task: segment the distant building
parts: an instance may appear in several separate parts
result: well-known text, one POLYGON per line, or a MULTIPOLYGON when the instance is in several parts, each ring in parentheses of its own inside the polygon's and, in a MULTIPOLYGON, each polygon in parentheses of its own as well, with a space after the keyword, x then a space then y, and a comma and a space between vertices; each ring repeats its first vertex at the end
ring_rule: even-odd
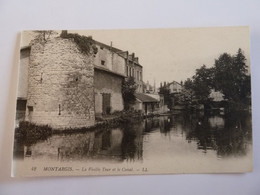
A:
POLYGON ((209 95, 209 99, 210 98, 213 100, 211 101, 218 102, 223 101, 224 100, 224 96, 220 91, 216 91, 212 89, 209 95))
POLYGON ((165 107, 167 107, 165 110, 183 109, 183 105, 181 105, 181 101, 179 100, 183 99, 181 97, 183 93, 184 89, 181 83, 175 82, 177 81, 173 81, 169 83, 167 83, 165 82, 160 84, 160 91, 161 93, 165 93, 169 91, 169 94, 163 94, 166 96, 170 96, 166 98, 168 98, 168 101, 167 106, 165 104, 165 107))
POLYGON ((148 80, 146 83, 143 83, 143 92, 149 94, 157 94, 158 92, 156 88, 155 83, 154 83, 153 87, 149 82, 148 80))
POLYGON ((159 114, 164 113, 169 111, 169 110, 165 104, 164 100, 164 96, 162 94, 154 93, 146 93, 145 95, 149 96, 157 100, 157 103, 155 104, 153 113, 155 114, 159 114))
POLYGON ((182 91, 183 87, 181 84, 175 81, 174 81, 170 83, 169 82, 168 87, 170 91, 170 94, 179 93, 182 91))
POLYGON ((141 111, 142 114, 147 115, 154 113, 154 112, 158 107, 159 101, 153 97, 150 96, 146 94, 141 93, 137 93, 135 94, 136 100, 136 104, 135 102, 134 109, 140 111, 141 111))

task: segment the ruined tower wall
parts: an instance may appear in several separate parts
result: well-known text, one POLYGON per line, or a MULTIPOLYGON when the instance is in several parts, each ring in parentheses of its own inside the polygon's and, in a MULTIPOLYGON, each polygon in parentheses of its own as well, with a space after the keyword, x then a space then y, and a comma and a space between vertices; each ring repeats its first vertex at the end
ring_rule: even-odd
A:
POLYGON ((93 57, 90 55, 82 54, 73 40, 69 39, 54 38, 44 43, 34 43, 31 48, 30 63, 28 73, 28 97, 26 113, 26 120, 38 124, 47 124, 54 128, 60 128, 58 129, 84 127, 94 125, 95 120, 94 111, 94 76, 93 57))

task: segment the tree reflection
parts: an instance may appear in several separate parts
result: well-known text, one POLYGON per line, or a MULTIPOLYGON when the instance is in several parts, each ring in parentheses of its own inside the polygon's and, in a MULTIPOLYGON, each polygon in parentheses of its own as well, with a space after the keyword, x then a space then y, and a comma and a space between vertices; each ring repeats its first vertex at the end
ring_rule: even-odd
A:
POLYGON ((247 152, 247 148, 248 144, 251 140, 251 121, 249 113, 243 112, 232 113, 224 116, 209 116, 197 117, 194 119, 189 119, 189 123, 191 120, 193 125, 195 120, 196 122, 195 126, 190 125, 190 131, 188 131, 186 137, 189 141, 193 140, 197 141, 198 149, 202 149, 205 153, 209 149, 213 149, 217 151, 217 155, 223 157, 233 155, 245 155, 247 152))
MULTIPOLYGON (((61 161, 76 160, 87 160, 92 159, 97 160, 132 161, 143 161, 143 146, 145 141, 143 137, 153 135, 153 139, 157 139, 157 135, 181 136, 189 142, 197 143, 197 149, 206 153, 210 150, 216 150, 218 157, 238 156, 247 155, 248 147, 251 143, 252 132, 251 119, 251 115, 247 112, 237 112, 226 115, 195 113, 184 113, 186 112, 176 115, 164 116, 145 119, 142 121, 136 121, 130 120, 120 127, 112 129, 104 129, 82 133, 60 134, 52 135, 45 140, 40 140, 35 143, 31 143, 23 137, 16 141, 14 148, 14 157, 24 158, 44 158, 53 159, 61 161)), ((163 141, 171 142, 171 139, 163 139, 163 141)))
POLYGON ((160 132, 166 135, 167 135, 168 132, 170 132, 171 128, 173 125, 173 118, 169 116, 164 116, 159 118, 161 119, 159 120, 160 124, 160 132))
POLYGON ((224 128, 219 131, 215 133, 216 140, 218 147, 217 153, 221 156, 238 155, 245 155, 247 152, 248 143, 252 142, 251 141, 252 129, 250 115, 245 112, 238 112, 234 113, 231 113, 225 116, 225 124, 224 128))
POLYGON ((160 125, 159 118, 155 117, 150 117, 152 118, 148 118, 144 119, 144 132, 150 132, 157 129, 160 125))
POLYGON ((132 161, 137 160, 142 160, 143 156, 143 125, 140 121, 139 123, 127 122, 124 126, 123 131, 123 135, 121 147, 122 149, 122 158, 128 160, 132 161))

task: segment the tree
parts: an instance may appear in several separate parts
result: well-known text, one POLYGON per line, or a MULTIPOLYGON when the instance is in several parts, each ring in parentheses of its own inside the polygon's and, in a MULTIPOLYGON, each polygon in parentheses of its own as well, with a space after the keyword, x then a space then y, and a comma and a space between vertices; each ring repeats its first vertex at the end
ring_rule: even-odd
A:
POLYGON ((184 83, 184 88, 188 90, 193 90, 193 83, 192 79, 188 78, 184 83))
POLYGON ((184 102, 186 105, 187 106, 191 104, 192 104, 194 96, 194 85, 192 79, 188 78, 184 83, 184 90, 183 88, 182 92, 184 95, 184 102))
POLYGON ((204 103, 208 100, 210 92, 211 92, 212 84, 213 73, 213 69, 208 69, 204 64, 202 67, 196 70, 196 74, 193 77, 193 89, 195 97, 199 100, 200 103, 204 103))
POLYGON ((232 102, 236 102, 245 104, 249 102, 251 89, 250 84, 250 77, 247 73, 247 70, 246 59, 241 49, 239 49, 236 55, 232 56, 226 53, 222 54, 218 59, 215 60, 214 68, 215 66, 214 76, 214 80, 215 88, 223 93, 226 99, 232 102))
POLYGON ((249 75, 248 74, 248 67, 246 64, 246 59, 244 55, 242 49, 241 51, 240 47, 237 53, 235 57, 234 55, 234 65, 237 72, 235 73, 237 76, 237 81, 239 84, 240 89, 239 90, 239 101, 245 104, 251 103, 251 79, 249 75))
POLYGON ((196 73, 191 79, 187 79, 184 84, 185 89, 191 91, 191 95, 201 103, 206 104, 209 100, 209 95, 212 88, 223 93, 225 98, 231 103, 242 104, 249 105, 251 100, 250 96, 251 92, 250 81, 250 76, 247 71, 246 59, 241 49, 238 49, 237 54, 233 56, 227 53, 221 54, 218 59, 216 59, 213 68, 208 68, 204 65, 200 67, 202 68, 196 69, 196 73))
POLYGON ((201 104, 205 104, 207 103, 209 99, 209 95, 211 91, 213 84, 212 85, 213 73, 213 68, 206 68, 206 66, 204 64, 201 68, 197 69, 196 70, 196 74, 191 78, 193 79, 187 79, 184 84, 184 86, 188 93, 190 97, 187 99, 190 99, 190 101, 197 100, 197 102, 201 104))
POLYGON ((164 84, 164 85, 159 88, 159 94, 163 95, 165 104, 166 104, 169 109, 173 108, 172 107, 172 98, 170 92, 170 90, 167 84, 166 83, 165 81, 164 84))
POLYGON ((122 94, 124 102, 124 107, 127 111, 128 110, 130 109, 130 105, 134 103, 135 101, 135 96, 134 94, 137 88, 137 86, 135 82, 133 77, 129 77, 131 78, 127 78, 123 81, 122 86, 122 94))

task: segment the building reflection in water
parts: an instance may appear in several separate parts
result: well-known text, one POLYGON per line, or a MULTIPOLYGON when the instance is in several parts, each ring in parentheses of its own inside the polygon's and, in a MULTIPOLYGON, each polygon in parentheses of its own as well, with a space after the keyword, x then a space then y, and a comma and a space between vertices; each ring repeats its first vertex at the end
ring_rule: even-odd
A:
MULTIPOLYGON (((217 153, 217 157, 224 157, 232 155, 244 155, 247 153, 249 144, 251 144, 252 129, 251 124, 251 114, 244 112, 239 112, 228 115, 203 115, 202 113, 196 114, 187 114, 183 113, 178 115, 165 116, 150 118, 137 122, 126 122, 123 127, 111 129, 107 129, 82 133, 62 134, 56 134, 43 141, 39 141, 32 144, 25 144, 27 140, 16 140, 14 147, 14 157, 19 158, 48 159, 63 161, 80 160, 78 161, 99 160, 110 160, 119 162, 126 161, 132 162, 137 161, 143 161, 144 157, 143 144, 149 141, 149 135, 157 135, 159 133, 165 136, 179 136, 183 137, 184 141, 189 143, 193 142, 197 143, 197 149, 205 153, 209 150, 215 150, 217 153)), ((166 140, 170 142, 171 138, 166 140)))
POLYGON ((104 160, 125 161, 123 160, 132 161, 136 161, 134 160, 142 161, 142 157, 143 153, 142 149, 143 147, 143 125, 138 123, 132 124, 128 123, 123 129, 116 128, 118 129, 107 130, 96 132, 91 132, 72 134, 54 135, 44 141, 41 141, 31 145, 25 145, 18 142, 15 144, 14 153, 15 158, 31 158, 35 159, 44 158, 61 161, 80 160, 86 161, 87 160, 104 160))
POLYGON ((142 161, 143 159, 143 128, 144 130, 143 124, 142 122, 136 123, 129 122, 124 125, 123 132, 124 132, 123 135, 121 147, 122 149, 122 158, 127 160, 129 161, 133 161, 137 160, 142 161))

